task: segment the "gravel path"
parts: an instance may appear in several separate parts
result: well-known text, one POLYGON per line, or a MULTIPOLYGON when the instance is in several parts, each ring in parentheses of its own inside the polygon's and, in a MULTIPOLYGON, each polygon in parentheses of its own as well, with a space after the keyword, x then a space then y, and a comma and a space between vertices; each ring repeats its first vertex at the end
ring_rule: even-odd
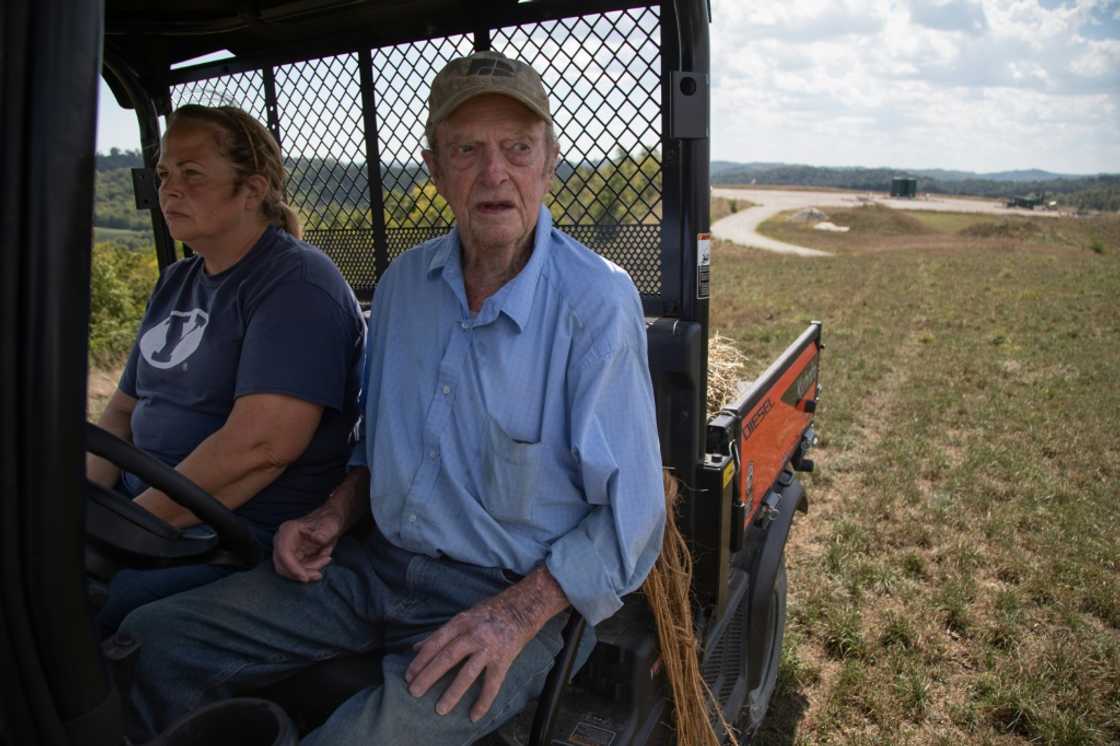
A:
POLYGON ((853 207, 872 202, 899 210, 926 210, 1054 217, 1056 213, 1007 208, 1000 202, 986 200, 932 196, 915 199, 891 199, 881 195, 858 192, 714 188, 711 196, 746 200, 755 203, 755 207, 739 211, 717 221, 711 227, 712 234, 719 239, 775 252, 805 256, 830 256, 830 253, 779 241, 760 235, 756 230, 761 223, 780 212, 808 207, 853 207))

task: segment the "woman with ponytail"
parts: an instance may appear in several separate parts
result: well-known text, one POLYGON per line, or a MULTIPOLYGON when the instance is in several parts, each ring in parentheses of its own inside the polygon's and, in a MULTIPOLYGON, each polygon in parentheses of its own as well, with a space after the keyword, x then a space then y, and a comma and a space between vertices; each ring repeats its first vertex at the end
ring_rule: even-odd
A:
MULTIPOLYGON (((185 105, 171 115, 158 162, 160 208, 173 238, 189 246, 194 255, 166 267, 154 290, 118 387, 98 424, 170 464, 242 517, 270 556, 271 537, 280 524, 317 508, 343 476, 349 452, 348 438, 356 421, 365 325, 357 300, 333 263, 319 250, 302 241, 299 218, 285 202, 283 165, 279 145, 262 124, 237 107, 185 105)), ((149 570, 122 570, 110 581, 108 600, 98 617, 104 635, 112 632, 134 607, 229 575, 228 566, 193 565, 149 570)), ((93 481, 125 492, 151 513, 179 528, 197 527, 198 518, 132 475, 91 454, 86 470, 93 481)))

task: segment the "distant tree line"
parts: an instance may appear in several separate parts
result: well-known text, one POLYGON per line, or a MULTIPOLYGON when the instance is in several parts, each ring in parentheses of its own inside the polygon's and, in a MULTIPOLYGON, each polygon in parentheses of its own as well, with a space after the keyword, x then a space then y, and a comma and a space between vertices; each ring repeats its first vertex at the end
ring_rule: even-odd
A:
POLYGON ((118 169, 137 168, 143 166, 143 160, 141 151, 137 149, 122 150, 113 146, 107 154, 97 153, 96 158, 96 170, 100 172, 118 169))
MULTIPOLYGON (((655 214, 661 191, 660 154, 657 149, 639 148, 632 152, 620 149, 600 162, 560 163, 547 202, 558 222, 582 225, 607 225, 648 222, 655 214)), ((300 158, 289 162, 291 202, 298 207, 307 228, 370 228, 368 177, 364 164, 346 164, 329 160, 300 158)), ((383 167, 382 175, 385 224, 387 228, 426 227, 448 224, 452 217, 448 205, 438 194, 422 164, 393 163, 383 167)))
POLYGON ((743 184, 809 186, 889 192, 892 178, 899 176, 917 177, 919 192, 1005 198, 1016 195, 1045 194, 1064 205, 1077 208, 1114 211, 1120 209, 1120 175, 1108 174, 1080 177, 1065 177, 1041 180, 1011 181, 977 178, 939 179, 895 169, 833 168, 779 164, 767 164, 756 166, 725 167, 714 171, 712 178, 713 183, 732 185, 743 184))
MULTIPOLYGON (((951 172, 937 172, 941 178, 892 169, 830 168, 781 164, 721 164, 713 168, 712 183, 812 186, 887 192, 894 176, 914 175, 920 192, 972 195, 999 198, 1036 193, 1073 208, 1112 211, 1120 210, 1120 174, 1017 181, 977 178, 951 172)), ((650 222, 660 219, 661 161, 658 149, 640 148, 633 151, 618 150, 600 161, 561 162, 547 202, 558 224, 609 225, 650 222)), ((308 229, 372 227, 366 164, 319 158, 297 158, 288 160, 290 202, 298 209, 308 229)), ((448 206, 437 193, 422 163, 390 163, 382 166, 384 213, 386 228, 427 227, 449 224, 451 217, 448 206)), ((95 225, 105 227, 147 231, 151 225, 146 211, 136 211, 129 168, 140 165, 140 151, 112 149, 108 155, 98 155, 95 225)))
MULTIPOLYGON (((661 187, 660 153, 658 149, 640 148, 633 151, 620 150, 598 162, 561 162, 547 202, 558 222, 581 225, 612 225, 649 222, 658 218, 661 187)), ((296 158, 288 161, 290 202, 298 209, 307 229, 371 228, 367 171, 365 165, 318 158, 296 158)), ((390 163, 382 169, 385 224, 388 228, 425 227, 450 223, 451 213, 421 164, 390 163)), ((95 226, 145 231, 151 227, 148 212, 136 210, 130 171, 140 163, 139 152, 112 150, 109 155, 99 155, 96 190, 95 226), (102 168, 105 163, 126 163, 115 168, 102 168)))
POLYGON ((95 181, 94 225, 99 227, 135 230, 151 230, 150 212, 136 209, 130 167, 121 167, 115 169, 97 170, 95 181))

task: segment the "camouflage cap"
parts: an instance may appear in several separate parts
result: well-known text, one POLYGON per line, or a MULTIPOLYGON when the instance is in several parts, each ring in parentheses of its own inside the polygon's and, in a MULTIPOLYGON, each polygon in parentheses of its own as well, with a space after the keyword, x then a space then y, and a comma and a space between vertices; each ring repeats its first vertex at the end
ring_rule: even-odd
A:
POLYGON ((436 76, 431 86, 426 131, 430 134, 436 125, 447 118, 457 108, 471 98, 486 94, 499 94, 513 98, 541 117, 548 123, 552 122, 548 97, 540 77, 533 68, 522 62, 491 51, 481 51, 464 57, 451 60, 436 76))

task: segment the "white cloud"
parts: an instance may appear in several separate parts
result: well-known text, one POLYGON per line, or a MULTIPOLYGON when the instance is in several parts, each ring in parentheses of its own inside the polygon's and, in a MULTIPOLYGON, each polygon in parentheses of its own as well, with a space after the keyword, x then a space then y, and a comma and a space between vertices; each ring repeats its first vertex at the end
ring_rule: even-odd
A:
POLYGON ((981 34, 989 30, 989 26, 982 4, 974 0, 913 0, 910 4, 910 16, 916 24, 929 28, 944 31, 958 31, 971 34, 981 34))
POLYGON ((712 28, 713 120, 712 158, 847 165, 957 168, 982 171, 1037 167, 1063 172, 1120 171, 1120 28, 1115 0, 1076 0, 1072 3, 1032 0, 910 0, 906 3, 829 6, 802 0, 762 9, 746 8, 735 0, 714 0, 712 28), (812 19, 816 12, 829 19, 827 24, 812 19))
MULTIPOLYGON (((958 168, 983 171, 1036 167, 1062 172, 1120 172, 1120 1, 1108 0, 802 0, 762 4, 736 0, 713 0, 711 35, 712 95, 712 158, 724 160, 762 160, 837 165, 958 168)), ((103 85, 97 148, 139 147, 134 114, 117 109, 103 85)))

